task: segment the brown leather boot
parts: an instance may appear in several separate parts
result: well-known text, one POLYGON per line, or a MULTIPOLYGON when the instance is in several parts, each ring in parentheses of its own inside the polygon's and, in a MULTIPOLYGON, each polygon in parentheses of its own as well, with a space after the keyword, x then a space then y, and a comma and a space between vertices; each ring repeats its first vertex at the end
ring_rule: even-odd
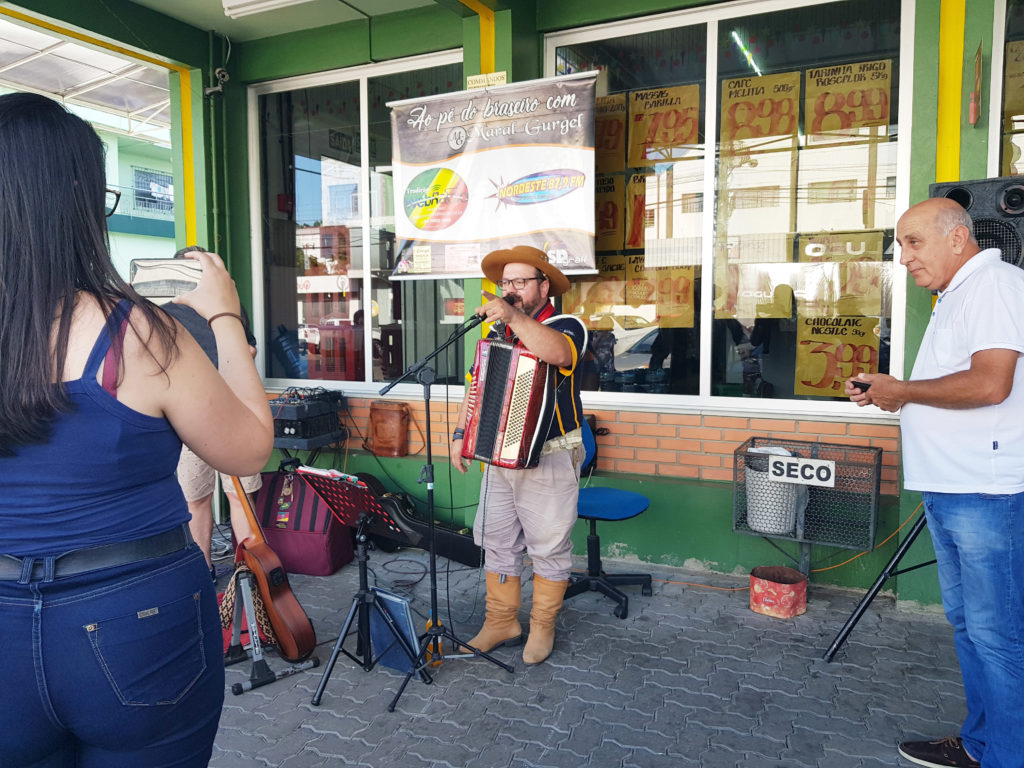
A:
MULTIPOLYGON (((518 613, 521 603, 521 577, 504 576, 488 571, 486 575, 486 612, 484 624, 478 634, 468 641, 468 645, 485 653, 496 647, 504 645, 510 646, 519 645, 522 641, 522 629, 518 619, 518 613)), ((473 652, 465 646, 459 646, 455 652, 464 653, 473 652)))
POLYGON ((555 621, 558 613, 563 603, 564 595, 568 585, 568 580, 560 581, 551 581, 535 574, 533 578, 534 591, 530 622, 529 635, 523 653, 523 659, 526 664, 537 664, 543 662, 553 650, 555 621))

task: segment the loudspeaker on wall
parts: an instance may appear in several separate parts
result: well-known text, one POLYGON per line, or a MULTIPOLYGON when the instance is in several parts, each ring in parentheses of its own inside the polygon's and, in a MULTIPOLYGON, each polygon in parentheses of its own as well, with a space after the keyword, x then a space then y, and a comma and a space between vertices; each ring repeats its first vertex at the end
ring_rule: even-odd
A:
POLYGON ((976 239, 982 248, 996 247, 1000 249, 1003 260, 1016 266, 1024 267, 1022 259, 1022 241, 1024 237, 1024 177, 1011 176, 976 180, 930 184, 929 193, 930 198, 946 197, 953 200, 965 208, 973 219, 976 239))

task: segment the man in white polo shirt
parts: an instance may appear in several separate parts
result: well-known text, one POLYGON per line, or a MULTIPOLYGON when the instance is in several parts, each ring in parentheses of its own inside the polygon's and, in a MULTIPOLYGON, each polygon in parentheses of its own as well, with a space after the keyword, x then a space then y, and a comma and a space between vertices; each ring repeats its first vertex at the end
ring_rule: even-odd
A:
POLYGON ((860 374, 856 378, 871 385, 863 393, 848 380, 845 391, 859 405, 873 404, 886 411, 901 410, 905 488, 921 492, 936 556, 945 612, 954 629, 968 712, 959 736, 900 744, 899 754, 917 765, 997 768, 1024 767, 1024 356, 1024 270, 1003 262, 997 249, 981 250, 973 235, 973 222, 965 210, 952 200, 937 197, 911 207, 898 221, 896 233, 903 263, 919 286, 938 294, 909 382, 881 374, 860 374))

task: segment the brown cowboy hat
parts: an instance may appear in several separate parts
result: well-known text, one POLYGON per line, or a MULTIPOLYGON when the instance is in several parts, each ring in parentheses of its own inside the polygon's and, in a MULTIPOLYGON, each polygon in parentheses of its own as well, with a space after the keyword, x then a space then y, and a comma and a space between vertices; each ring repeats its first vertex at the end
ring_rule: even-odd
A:
POLYGON ((502 279, 504 267, 511 263, 520 263, 532 266, 540 270, 547 276, 550 285, 549 296, 556 297, 565 293, 569 287, 569 280, 560 270, 549 262, 546 253, 534 247, 523 245, 517 245, 510 249, 501 249, 492 251, 485 256, 481 263, 482 270, 488 279, 496 283, 502 279))

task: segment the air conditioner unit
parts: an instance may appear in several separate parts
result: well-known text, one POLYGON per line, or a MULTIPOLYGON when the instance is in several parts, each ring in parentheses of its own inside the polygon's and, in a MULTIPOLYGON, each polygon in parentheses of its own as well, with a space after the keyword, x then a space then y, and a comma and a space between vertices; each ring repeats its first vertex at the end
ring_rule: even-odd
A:
POLYGON ((311 0, 222 0, 223 9, 226 16, 233 18, 237 18, 266 11, 276 10, 309 2, 311 0))

